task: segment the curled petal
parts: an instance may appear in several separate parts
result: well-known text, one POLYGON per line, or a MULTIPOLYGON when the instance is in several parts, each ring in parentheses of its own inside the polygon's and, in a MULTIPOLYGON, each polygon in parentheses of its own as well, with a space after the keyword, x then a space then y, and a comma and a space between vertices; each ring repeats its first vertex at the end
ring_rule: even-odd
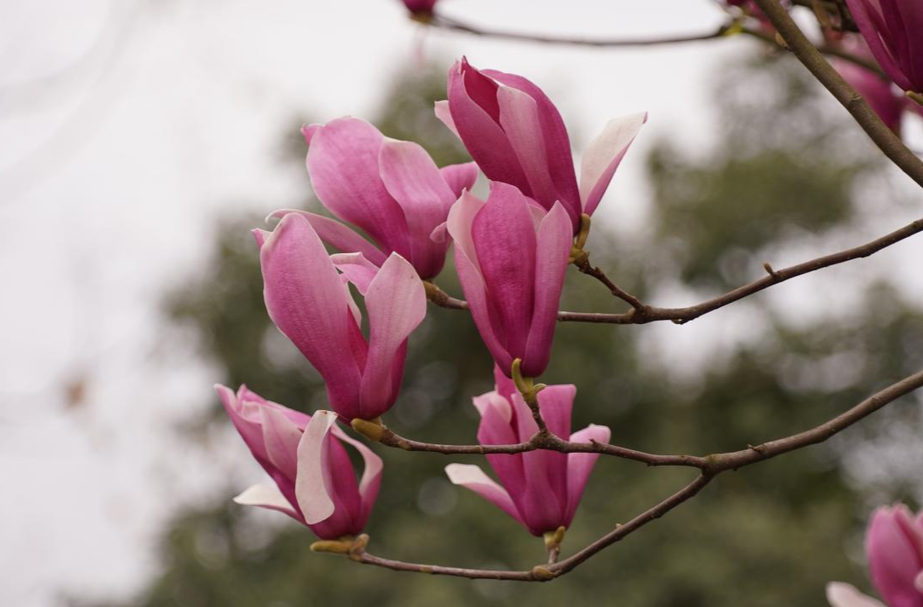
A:
POLYGON ((275 485, 263 484, 258 484, 250 487, 237 496, 232 500, 240 505, 255 506, 282 512, 300 521, 300 517, 275 485))
POLYGON ((445 469, 448 478, 453 484, 464 487, 474 492, 498 507, 520 523, 525 524, 518 512, 506 490, 490 478, 477 465, 449 464, 445 469))
POLYGON ((324 481, 324 445, 331 427, 336 423, 337 415, 328 411, 318 411, 312 417, 302 437, 297 450, 298 471, 295 488, 295 494, 300 508, 307 524, 315 524, 327 519, 333 514, 336 507, 330 495, 329 490, 324 481))
POLYGON ((350 281, 364 297, 372 281, 379 271, 378 267, 365 258, 363 254, 359 253, 345 253, 331 255, 330 258, 336 268, 350 281))
POLYGON ((471 189, 476 181, 478 176, 478 168, 476 163, 472 162, 450 165, 440 168, 442 176, 449 187, 453 191, 456 200, 461 196, 463 191, 471 189))
POLYGON ((273 212, 266 218, 281 218, 294 212, 306 218, 321 240, 343 253, 350 253, 357 252, 362 254, 375 265, 380 266, 387 257, 384 253, 367 240, 348 227, 330 218, 305 211, 294 209, 281 209, 273 212))
POLYGON ((591 216, 597 207, 624 155, 647 119, 647 112, 642 112, 613 119, 607 124, 603 131, 590 145, 581 162, 580 193, 583 203, 583 212, 591 216))
MULTIPOLYGON (((568 500, 566 516, 567 526, 571 522, 577 509, 592 470, 599 456, 597 453, 569 453, 568 458, 568 500)), ((611 433, 607 426, 591 425, 586 428, 573 434, 570 440, 574 442, 588 443, 594 440, 601 443, 608 443, 611 433)))
POLYGON ((359 369, 350 348, 347 296, 336 270, 320 240, 307 220, 299 215, 291 214, 284 217, 260 250, 266 306, 272 321, 298 348, 325 379, 331 404, 335 407, 344 407, 358 401, 359 369))
POLYGON ((402 368, 404 353, 400 351, 404 342, 410 334, 422 321, 426 312, 426 296, 422 282, 413 267, 401 256, 392 253, 369 286, 365 301, 369 320, 369 345, 368 356, 361 381, 362 405, 361 417, 371 419, 382 414, 393 404, 395 384, 401 379, 395 376, 395 368, 402 368))
POLYGON ((235 393, 230 389, 224 386, 216 384, 215 388, 230 419, 255 458, 265 467, 270 462, 265 446, 262 431, 258 417, 250 420, 244 413, 242 404, 235 393))

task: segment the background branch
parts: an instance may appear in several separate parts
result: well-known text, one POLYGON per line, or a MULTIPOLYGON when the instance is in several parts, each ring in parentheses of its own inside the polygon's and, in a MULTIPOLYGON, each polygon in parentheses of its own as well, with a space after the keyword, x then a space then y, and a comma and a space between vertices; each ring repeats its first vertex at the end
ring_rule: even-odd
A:
POLYGON ((923 188, 923 162, 908 148, 904 145, 900 138, 885 125, 860 94, 848 84, 813 45, 804 34, 788 13, 777 0, 754 0, 776 29, 787 46, 799 60, 834 97, 846 108, 872 140, 887 157, 919 185, 923 188))

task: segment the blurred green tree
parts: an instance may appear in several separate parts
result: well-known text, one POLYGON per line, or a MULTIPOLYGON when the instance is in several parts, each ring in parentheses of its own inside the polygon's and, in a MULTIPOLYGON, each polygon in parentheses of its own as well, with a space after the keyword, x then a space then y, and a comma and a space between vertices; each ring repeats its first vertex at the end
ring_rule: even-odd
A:
MULTIPOLYGON (((229 502, 236 486, 212 507, 179 514, 160 544, 162 570, 128 607, 238 607, 336 604, 393 607, 529 604, 534 606, 605 602, 644 607, 822 605, 827 580, 849 580, 867 588, 860 565, 850 561, 846 550, 862 522, 859 498, 845 483, 835 448, 800 451, 722 478, 691 502, 551 584, 513 584, 411 575, 358 566, 341 558, 310 553, 311 533, 285 519, 267 528, 267 518, 229 502)), ((855 218, 855 181, 878 167, 862 150, 868 149, 813 83, 791 61, 763 56, 743 60, 717 80, 715 101, 722 120, 715 149, 688 159, 665 140, 650 155, 649 170, 654 192, 651 237, 659 246, 642 249, 599 222, 589 240, 593 258, 624 286, 645 295, 677 281, 687 290, 724 289, 757 275, 761 253, 783 247, 793 237, 841 228, 855 218)), ((829 319, 796 331, 781 321, 764 296, 752 297, 750 322, 762 337, 729 344, 694 381, 679 379, 644 353, 643 327, 560 325, 547 382, 578 385, 575 428, 590 422, 610 425, 614 443, 659 452, 708 454, 796 432, 835 414, 886 382, 911 370, 899 342, 907 335, 923 335, 923 321, 890 289, 875 284, 868 293, 874 299, 848 328, 829 319)), ((215 363, 227 385, 246 383, 270 399, 309 411, 324 406, 321 380, 270 323, 263 307, 258 258, 246 232, 259 218, 245 216, 222 227, 207 273, 192 279, 168 301, 172 318, 197 338, 203 356, 215 363)), ((379 449, 386 462, 385 483, 369 528, 374 553, 405 560, 455 565, 524 568, 543 559, 542 543, 478 497, 449 485, 442 471, 447 457, 379 449)), ((470 398, 491 388, 491 363, 468 314, 431 307, 424 325, 412 338, 402 398, 386 420, 399 433, 436 442, 472 443, 477 422, 470 398)), ((635 463, 602 457, 565 544, 565 555, 668 495, 685 481, 690 471, 647 468, 635 463)), ((408 74, 395 84, 376 123, 386 135, 421 142, 441 164, 466 160, 463 150, 432 114, 432 101, 444 97, 442 71, 408 74)), ((564 309, 611 310, 614 304, 600 285, 572 270, 568 279, 564 309)), ((189 431, 191 441, 208 426, 234 432, 222 415, 213 413, 189 431)), ((450 293, 460 293, 451 262, 437 282, 450 293)), ((847 434, 841 441, 858 440, 864 430, 847 434)))

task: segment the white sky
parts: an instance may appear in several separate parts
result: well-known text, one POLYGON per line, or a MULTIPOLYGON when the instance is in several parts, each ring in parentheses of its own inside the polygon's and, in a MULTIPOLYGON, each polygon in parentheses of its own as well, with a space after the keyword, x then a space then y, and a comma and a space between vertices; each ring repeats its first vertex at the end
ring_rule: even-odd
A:
MULTIPOLYGON (((152 572, 151 541, 174 506, 205 498, 220 462, 207 461, 172 435, 171 427, 209 399, 214 374, 193 358, 186 343, 161 329, 157 307, 163 292, 201 263, 210 245, 216 215, 240 212, 240 201, 253 201, 262 213, 303 196, 306 179, 277 166, 279 138, 295 115, 325 121, 345 114, 370 117, 390 77, 416 60, 420 33, 396 0, 317 1, 165 0, 149 3, 109 0, 0 0, 0 221, 5 227, 0 249, 0 475, 5 487, 0 495, 0 605, 45 607, 60 590, 101 594, 131 592, 152 572), (86 378, 87 405, 66 409, 62 385, 86 378)), ((645 190, 641 161, 648 146, 660 136, 674 137, 691 150, 706 148, 716 117, 708 112, 708 73, 754 42, 738 40, 640 50, 593 50, 514 44, 431 30, 425 37, 423 52, 436 58, 467 54, 475 65, 520 73, 546 86, 572 128, 585 141, 616 115, 647 109, 652 118, 617 175, 601 214, 617 201, 620 219, 629 227, 643 225, 645 190)), ((445 13, 504 28, 590 35, 652 35, 708 31, 722 22, 723 15, 709 0, 633 1, 444 0, 445 13)), ((703 319, 681 337, 691 344, 722 327, 742 326, 703 319)), ((883 261, 882 269, 911 254, 906 248, 883 261)), ((901 224, 870 227, 868 238, 901 224)))

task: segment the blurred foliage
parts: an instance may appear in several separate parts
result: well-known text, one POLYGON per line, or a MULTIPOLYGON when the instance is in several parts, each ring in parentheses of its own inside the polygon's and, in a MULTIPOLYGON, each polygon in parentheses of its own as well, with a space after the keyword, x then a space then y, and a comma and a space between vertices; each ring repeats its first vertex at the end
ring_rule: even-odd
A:
MULTIPOLYGON (((310 553, 311 532, 272 514, 248 511, 223 498, 211 508, 180 514, 161 540, 161 572, 128 607, 229 607, 325 605, 442 606, 526 604, 536 606, 606 602, 643 607, 822 605, 825 582, 846 579, 868 589, 861 566, 849 560, 846 547, 863 522, 859 497, 845 485, 834 449, 814 447, 721 478, 697 498, 553 583, 529 585, 411 575, 359 566, 344 559, 310 553)), ((657 452, 705 453, 734 449, 801 430, 831 416, 922 362, 904 347, 908 335, 923 336, 923 323, 888 288, 870 287, 871 305, 847 326, 828 321, 799 331, 784 326, 757 296, 763 338, 739 342, 691 381, 672 377, 641 354, 643 327, 560 325, 547 381, 576 383, 575 429, 591 422, 610 425, 615 443, 657 452)), ((594 260, 624 284, 656 288, 656 281, 680 278, 688 285, 728 286, 716 269, 738 250, 753 255, 788 238, 793 230, 821 232, 851 219, 853 181, 870 168, 869 159, 850 151, 842 119, 789 61, 744 60, 715 86, 722 126, 715 149, 693 159, 682 158, 666 141, 651 153, 655 234, 683 254, 644 265, 601 225, 594 228, 590 244, 594 260)), ((269 322, 263 306, 257 254, 246 230, 257 218, 243 218, 222 228, 208 272, 194 278, 168 302, 173 318, 197 338, 203 355, 215 363, 227 385, 247 384, 266 397, 306 411, 324 406, 321 379, 269 322)), ((468 566, 527 568, 544 558, 541 543, 488 503, 448 484, 442 471, 449 458, 377 449, 386 460, 385 483, 369 528, 372 553, 404 560, 468 566)), ((431 307, 425 323, 412 339, 402 397, 385 421, 401 434, 432 441, 467 443, 475 441, 476 416, 470 398, 491 388, 491 363, 468 314, 431 307)), ((662 499, 690 478, 689 470, 650 469, 636 463, 602 457, 565 544, 565 555, 662 499)), ((376 122, 386 134, 431 145, 440 165, 467 159, 432 113, 432 102, 443 96, 443 75, 416 74, 397 82, 376 122)), ((599 283, 570 271, 564 309, 611 310, 614 304, 599 283)), ((437 281, 452 294, 460 294, 451 263, 437 281)), ((212 416, 202 424, 234 432, 222 416, 212 416)), ((685 329, 671 324, 663 333, 672 335, 685 329)))

